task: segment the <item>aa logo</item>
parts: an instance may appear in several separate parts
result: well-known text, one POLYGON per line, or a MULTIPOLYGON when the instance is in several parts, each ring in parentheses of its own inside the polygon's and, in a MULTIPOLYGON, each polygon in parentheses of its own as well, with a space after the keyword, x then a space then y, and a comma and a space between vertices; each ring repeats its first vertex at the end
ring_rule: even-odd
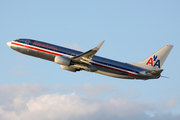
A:
POLYGON ((160 67, 160 60, 156 58, 158 57, 154 55, 153 58, 151 57, 146 64, 146 65, 150 65, 149 64, 154 67, 157 66, 158 66, 159 69, 160 67), (154 63, 156 64, 153 64, 154 63))

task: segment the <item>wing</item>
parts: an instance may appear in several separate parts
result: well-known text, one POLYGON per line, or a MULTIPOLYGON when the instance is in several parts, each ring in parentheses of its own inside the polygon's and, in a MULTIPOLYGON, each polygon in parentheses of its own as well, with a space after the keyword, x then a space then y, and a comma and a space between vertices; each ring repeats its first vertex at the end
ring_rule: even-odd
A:
POLYGON ((88 64, 90 64, 91 61, 92 63, 92 58, 100 48, 105 41, 104 39, 98 46, 90 50, 79 55, 72 58, 71 59, 76 61, 81 62, 88 64))
POLYGON ((90 50, 79 55, 72 58, 71 59, 73 63, 72 66, 73 67, 77 69, 78 69, 82 70, 81 69, 93 72, 97 71, 96 67, 91 64, 92 60, 92 58, 95 54, 100 48, 105 41, 105 40, 103 41, 96 47, 90 50))

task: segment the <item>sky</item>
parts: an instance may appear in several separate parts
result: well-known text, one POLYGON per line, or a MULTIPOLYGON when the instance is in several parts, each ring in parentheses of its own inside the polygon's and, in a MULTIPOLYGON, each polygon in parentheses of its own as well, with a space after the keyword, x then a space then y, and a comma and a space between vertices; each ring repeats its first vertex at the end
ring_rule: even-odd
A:
POLYGON ((0 0, 0 34, 1 38, 0 43, 0 99, 0 120, 30 120, 34 119, 41 120, 57 120, 61 119, 66 120, 111 120, 129 120, 133 119, 144 120, 167 120, 171 119, 176 120, 180 120, 180 88, 179 71, 180 33, 180 17, 179 0, 154 0, 150 1, 138 0, 135 1, 131 0, 85 0, 37 0, 26 1, 20 0, 0 0), (29 56, 16 52, 7 46, 7 42, 14 40, 20 38, 27 38, 46 42, 79 50, 84 52, 98 45, 102 40, 106 41, 96 55, 123 62, 140 62, 167 44, 175 45, 162 67, 163 71, 161 76, 166 76, 170 78, 161 78, 147 81, 139 80, 131 80, 115 78, 83 71, 74 73, 61 69, 59 64, 29 56))

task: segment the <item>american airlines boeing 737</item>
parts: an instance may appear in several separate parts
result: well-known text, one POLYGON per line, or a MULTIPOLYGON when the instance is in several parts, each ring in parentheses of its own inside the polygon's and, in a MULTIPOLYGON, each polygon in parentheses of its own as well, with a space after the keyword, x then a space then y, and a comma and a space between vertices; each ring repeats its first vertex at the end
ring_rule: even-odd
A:
POLYGON ((163 70, 161 68, 166 59, 170 52, 173 47, 172 45, 166 45, 158 51, 153 54, 143 61, 142 62, 134 63, 124 63, 109 59, 97 56, 95 56, 96 53, 100 48, 104 42, 103 40, 97 47, 96 47, 86 52, 82 52, 67 48, 47 43, 35 40, 27 39, 18 39, 13 41, 7 42, 7 45, 14 50, 21 53, 32 56, 40 58, 54 62, 61 65, 61 68, 69 71, 74 72, 84 70, 86 71, 93 72, 105 75, 118 78, 133 79, 141 79, 145 80, 150 79, 156 79, 160 77, 163 70))

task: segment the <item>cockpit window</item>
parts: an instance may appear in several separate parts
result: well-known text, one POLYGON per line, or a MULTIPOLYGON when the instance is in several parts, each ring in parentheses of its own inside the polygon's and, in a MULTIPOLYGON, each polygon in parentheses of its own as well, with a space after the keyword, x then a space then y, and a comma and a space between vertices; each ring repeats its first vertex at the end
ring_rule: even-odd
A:
POLYGON ((18 39, 16 39, 18 40, 14 40, 18 42, 23 41, 18 39))

